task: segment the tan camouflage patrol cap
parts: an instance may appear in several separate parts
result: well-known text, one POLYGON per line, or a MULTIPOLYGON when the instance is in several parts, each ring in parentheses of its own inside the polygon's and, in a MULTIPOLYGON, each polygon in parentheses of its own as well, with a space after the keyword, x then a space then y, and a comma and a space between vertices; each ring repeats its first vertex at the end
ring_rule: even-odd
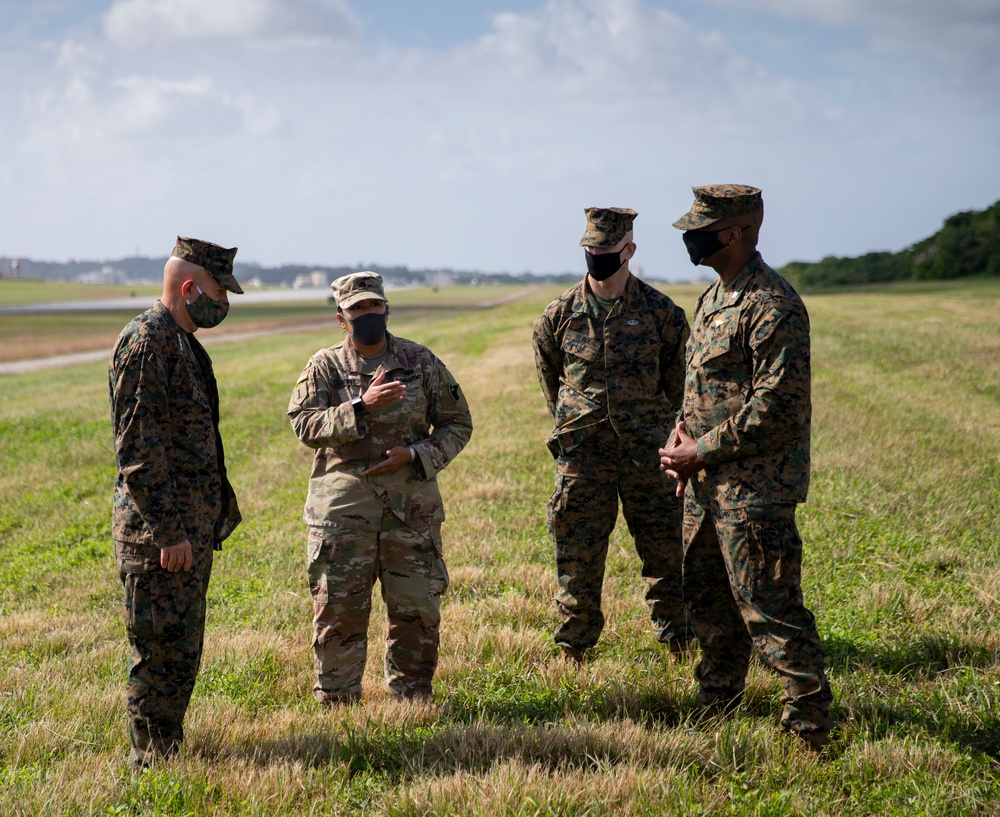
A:
POLYGON ((239 248, 232 248, 228 249, 212 243, 192 238, 179 236, 171 255, 203 268, 228 291, 240 294, 245 293, 232 274, 233 266, 233 260, 239 248))
POLYGON ((622 208, 603 208, 591 207, 585 209, 587 220, 587 227, 580 241, 580 246, 588 247, 603 248, 613 247, 619 243, 632 228, 632 224, 638 213, 632 209, 622 208))
POLYGON ((345 309, 361 301, 372 299, 387 301, 384 293, 383 280, 379 274, 371 271, 362 271, 343 276, 335 280, 331 285, 332 292, 340 309, 345 309))
POLYGON ((723 219, 755 213, 762 207, 761 189, 751 186, 735 184, 718 184, 691 188, 696 196, 689 212, 673 223, 674 227, 680 230, 700 229, 723 219))

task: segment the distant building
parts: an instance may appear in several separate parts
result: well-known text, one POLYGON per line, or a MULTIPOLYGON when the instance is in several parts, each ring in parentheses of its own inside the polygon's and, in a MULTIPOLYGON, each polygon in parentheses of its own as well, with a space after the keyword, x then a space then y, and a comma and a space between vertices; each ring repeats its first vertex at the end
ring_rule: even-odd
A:
POLYGON ((297 275, 294 280, 293 284, 293 288, 324 288, 328 286, 329 282, 327 273, 320 270, 314 270, 310 272, 297 275))
POLYGON ((429 284, 435 289, 454 285, 454 276, 448 271, 438 271, 429 276, 429 284))
POLYGON ((79 274, 76 278, 76 282, 88 284, 119 285, 126 285, 130 283, 128 277, 124 271, 115 268, 108 265, 103 265, 99 270, 95 270, 79 274))

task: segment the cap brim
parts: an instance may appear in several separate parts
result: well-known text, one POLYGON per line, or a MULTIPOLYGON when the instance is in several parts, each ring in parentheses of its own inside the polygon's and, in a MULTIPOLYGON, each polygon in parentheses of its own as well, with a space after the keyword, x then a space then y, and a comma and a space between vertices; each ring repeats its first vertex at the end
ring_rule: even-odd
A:
POLYGON ((710 225, 721 219, 706 215, 688 212, 678 220, 674 222, 672 226, 679 230, 685 231, 690 230, 699 229, 710 225))
POLYGON ((236 294, 244 294, 244 291, 231 273, 217 276, 217 278, 225 289, 236 294))

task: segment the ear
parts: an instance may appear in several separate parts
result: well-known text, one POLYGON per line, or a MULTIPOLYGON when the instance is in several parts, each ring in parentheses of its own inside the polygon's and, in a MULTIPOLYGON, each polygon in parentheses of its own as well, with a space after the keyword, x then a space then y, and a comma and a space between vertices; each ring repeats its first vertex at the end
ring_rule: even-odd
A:
POLYGON ((187 278, 182 283, 180 289, 182 295, 187 299, 191 297, 195 288, 195 282, 193 278, 187 278))
POLYGON ((637 245, 633 242, 631 242, 624 248, 624 252, 623 259, 626 261, 630 260, 634 256, 637 249, 637 245))

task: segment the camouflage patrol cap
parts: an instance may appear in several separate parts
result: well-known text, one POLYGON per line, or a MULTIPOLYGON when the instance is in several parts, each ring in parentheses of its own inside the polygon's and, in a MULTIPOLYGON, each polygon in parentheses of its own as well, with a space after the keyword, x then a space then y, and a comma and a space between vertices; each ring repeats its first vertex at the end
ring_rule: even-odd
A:
POLYGON ((343 276, 337 279, 330 285, 339 308, 344 309, 364 300, 373 299, 387 301, 384 293, 383 280, 379 274, 371 271, 362 271, 343 276))
POLYGON ((632 223, 637 215, 635 210, 624 208, 603 208, 591 207, 585 209, 587 220, 587 227, 579 243, 583 247, 607 248, 616 246, 632 228, 632 223))
POLYGON ((233 266, 233 260, 239 248, 232 248, 228 249, 212 243, 192 238, 179 236, 171 255, 203 268, 220 284, 226 289, 237 294, 245 293, 232 274, 233 266))
POLYGON ((755 213, 762 207, 761 189, 751 186, 735 184, 718 184, 691 188, 696 196, 689 212, 673 223, 674 227, 680 230, 700 229, 723 219, 755 213))

